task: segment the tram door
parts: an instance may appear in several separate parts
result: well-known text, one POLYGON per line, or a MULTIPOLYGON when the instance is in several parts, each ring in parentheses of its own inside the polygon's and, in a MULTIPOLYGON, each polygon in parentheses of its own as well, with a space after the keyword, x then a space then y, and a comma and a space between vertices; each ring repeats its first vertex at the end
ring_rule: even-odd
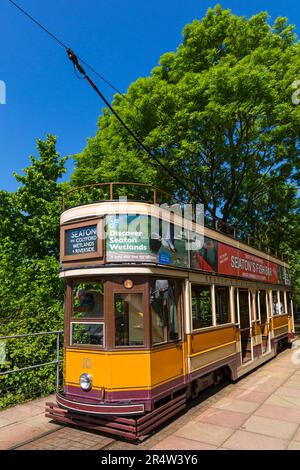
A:
POLYGON ((268 311, 267 292, 264 290, 258 291, 258 295, 257 299, 258 303, 257 308, 259 309, 262 340, 262 353, 264 354, 268 352, 270 348, 270 343, 269 324, 268 311))
MULTIPOLYGON (((114 343, 115 347, 124 347, 128 348, 135 347, 143 347, 145 343, 144 338, 145 324, 145 290, 143 286, 119 288, 121 287, 115 284, 114 297, 114 308, 115 332, 114 343)), ((131 286, 131 280, 129 285, 131 286)))
POLYGON ((252 340, 251 335, 252 331, 250 317, 249 298, 249 294, 247 289, 238 289, 239 307, 240 324, 241 344, 241 354, 242 364, 252 360, 252 340))
POLYGON ((168 380, 184 376, 186 369, 184 346, 184 334, 182 308, 182 298, 183 286, 181 281, 170 279, 150 279, 150 297, 149 299, 151 327, 151 346, 160 346, 160 352, 152 356, 152 372, 157 381, 168 380))

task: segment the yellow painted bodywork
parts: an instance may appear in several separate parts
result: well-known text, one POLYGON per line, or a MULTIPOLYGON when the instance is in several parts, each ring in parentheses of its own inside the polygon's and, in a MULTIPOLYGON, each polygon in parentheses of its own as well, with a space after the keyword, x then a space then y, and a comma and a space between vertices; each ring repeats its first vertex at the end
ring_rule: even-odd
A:
POLYGON ((183 350, 181 343, 177 346, 166 347, 158 350, 132 351, 112 351, 114 352, 84 350, 80 349, 66 348, 65 355, 66 371, 65 380, 68 385, 79 386, 79 378, 82 373, 90 373, 93 377, 93 387, 97 389, 103 387, 107 390, 112 391, 127 390, 143 390, 152 388, 180 377, 184 375, 183 358, 183 350))
MULTIPOLYGON (((186 335, 184 341, 154 348, 150 350, 135 350, 101 351, 70 347, 65 349, 65 381, 67 385, 79 386, 79 378, 82 373, 90 373, 93 377, 93 388, 97 390, 104 389, 108 391, 150 390, 177 379, 187 376, 189 372, 203 368, 207 365, 220 360, 238 352, 239 348, 240 334, 239 329, 233 324, 215 328, 200 330, 190 335, 186 335)), ((271 318, 271 327, 276 331, 288 326, 289 318, 285 315, 271 318)), ((253 336, 254 344, 259 344, 261 340, 261 335, 253 336)), ((259 333, 260 325, 254 325, 252 333, 259 333)))
POLYGON ((199 330, 199 332, 195 332, 191 335, 188 336, 188 354, 189 356, 224 346, 233 342, 237 342, 237 331, 235 325, 229 325, 231 326, 221 327, 216 329, 206 330, 199 330))
POLYGON ((271 318, 271 329, 274 330, 287 326, 288 326, 288 315, 279 315, 271 318))
POLYGON ((188 356, 204 353, 216 349, 220 350, 219 355, 226 357, 228 345, 233 344, 239 339, 235 326, 231 326, 186 336, 183 342, 175 343, 150 350, 128 351, 98 351, 86 349, 65 348, 65 381, 67 385, 79 386, 79 378, 82 373, 90 373, 93 377, 93 389, 104 389, 108 391, 149 390, 177 379, 182 378, 188 374, 188 356), (221 353, 224 348, 224 354, 221 353), (194 353, 190 354, 193 349, 194 353))
POLYGON ((294 332, 294 324, 292 315, 289 315, 288 318, 289 332, 292 332, 290 333, 294 332))
POLYGON ((259 322, 257 321, 255 322, 253 322, 252 327, 252 334, 253 336, 257 336, 261 335, 261 327, 259 322))

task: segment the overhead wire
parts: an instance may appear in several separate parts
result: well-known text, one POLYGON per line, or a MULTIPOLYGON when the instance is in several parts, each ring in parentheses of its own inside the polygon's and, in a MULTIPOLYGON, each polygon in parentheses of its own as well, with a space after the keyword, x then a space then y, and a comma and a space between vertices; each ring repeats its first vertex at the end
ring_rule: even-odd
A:
MULTIPOLYGON (((19 5, 13 0, 8 0, 8 2, 12 4, 29 19, 33 22, 45 32, 60 45, 67 51, 68 47, 64 42, 51 32, 23 8, 19 5)), ((123 93, 114 85, 94 68, 90 65, 82 58, 78 56, 78 59, 97 76, 112 89, 133 105, 136 109, 140 110, 140 108, 134 103, 123 93)))
POLYGON ((74 53, 67 45, 51 32, 30 14, 13 0, 9 0, 7 1, 13 5, 29 19, 46 33, 61 46, 65 49, 74 66, 84 77, 90 84, 110 110, 126 130, 145 152, 184 189, 194 197, 196 202, 197 201, 201 202, 198 196, 189 188, 183 183, 181 179, 160 161, 149 148, 145 146, 145 145, 126 124, 116 111, 110 104, 94 83, 86 73, 85 71, 79 63, 79 61, 91 70, 96 75, 119 94, 130 102, 130 100, 113 85, 85 61, 74 53))

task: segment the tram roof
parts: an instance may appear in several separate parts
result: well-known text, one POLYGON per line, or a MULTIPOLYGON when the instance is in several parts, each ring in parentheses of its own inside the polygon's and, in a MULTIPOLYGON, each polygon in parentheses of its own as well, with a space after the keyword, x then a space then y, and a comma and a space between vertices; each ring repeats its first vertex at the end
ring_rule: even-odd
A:
MULTIPOLYGON (((122 213, 116 211, 116 207, 120 206, 120 199, 129 203, 130 212, 135 213, 155 213, 155 206, 162 204, 178 204, 182 206, 186 203, 192 203, 192 201, 183 201, 154 186, 141 183, 117 182, 110 182, 108 183, 98 183, 72 188, 63 195, 63 210, 61 218, 61 222, 80 220, 84 217, 88 217, 98 215, 105 215, 111 213, 122 213), (95 206, 99 209, 95 211, 95 206)), ((273 253, 268 249, 263 251, 258 240, 232 225, 227 224, 217 218, 205 215, 204 220, 204 235, 214 239, 239 248, 255 256, 259 256, 284 266, 288 266, 287 261, 277 253, 273 253)), ((165 209, 160 205, 159 212, 163 215, 165 209)), ((193 228, 197 228, 198 224, 193 221, 193 228)))

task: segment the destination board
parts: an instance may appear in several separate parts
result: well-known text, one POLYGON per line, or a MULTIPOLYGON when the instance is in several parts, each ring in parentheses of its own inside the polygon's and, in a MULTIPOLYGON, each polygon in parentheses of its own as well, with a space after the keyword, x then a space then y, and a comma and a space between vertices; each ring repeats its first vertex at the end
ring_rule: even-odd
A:
POLYGON ((65 242, 66 250, 65 252, 67 256, 79 255, 92 253, 96 253, 98 248, 98 235, 97 224, 94 225, 84 226, 67 230, 66 231, 65 242))

